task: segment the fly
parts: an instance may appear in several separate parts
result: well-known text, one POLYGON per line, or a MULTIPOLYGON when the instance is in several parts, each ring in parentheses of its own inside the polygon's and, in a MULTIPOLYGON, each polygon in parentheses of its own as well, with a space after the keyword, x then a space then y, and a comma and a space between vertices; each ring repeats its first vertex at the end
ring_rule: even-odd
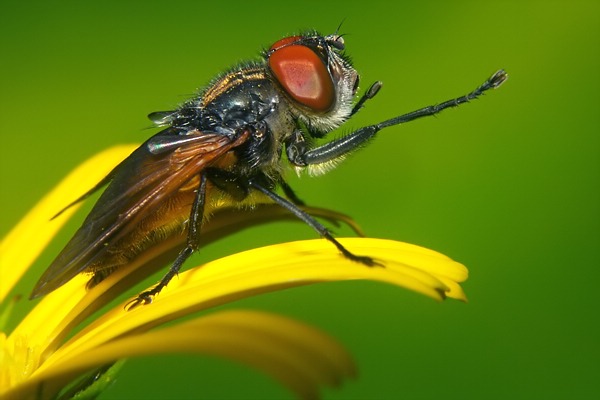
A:
POLYGON ((173 111, 150 113, 149 118, 164 129, 147 140, 84 197, 103 186, 107 187, 77 232, 41 277, 32 292, 31 298, 40 297, 58 288, 80 273, 92 274, 87 287, 91 287, 151 248, 185 231, 185 242, 165 276, 151 289, 141 293, 130 303, 131 307, 150 303, 178 272, 183 264, 198 247, 203 223, 218 207, 213 200, 218 198, 220 205, 243 207, 259 203, 274 203, 288 210, 336 247, 343 257, 368 266, 378 265, 376 260, 368 256, 355 254, 336 240, 325 226, 301 208, 302 203, 284 179, 284 171, 290 166, 297 171, 317 175, 327 172, 352 152, 364 146, 382 129, 432 115, 475 99, 487 90, 500 86, 508 77, 501 69, 469 94, 367 126, 321 145, 314 145, 314 138, 321 138, 347 121, 378 93, 383 84, 376 82, 355 102, 360 77, 345 52, 343 36, 336 34, 325 36, 313 32, 280 39, 262 53, 262 61, 239 65, 220 75, 205 90, 173 111))

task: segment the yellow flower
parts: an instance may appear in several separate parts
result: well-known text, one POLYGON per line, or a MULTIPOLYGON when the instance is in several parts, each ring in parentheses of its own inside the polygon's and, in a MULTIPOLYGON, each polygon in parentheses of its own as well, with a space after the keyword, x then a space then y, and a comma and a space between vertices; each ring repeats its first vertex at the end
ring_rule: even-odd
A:
MULTIPOLYGON (((350 356, 335 340, 314 328, 288 318, 258 311, 224 311, 205 314, 190 321, 164 327, 165 323, 189 314, 260 293, 325 281, 365 279, 385 282, 419 292, 438 300, 448 297, 467 300, 459 284, 468 277, 464 266, 435 251, 396 241, 364 238, 346 238, 339 241, 358 254, 375 255, 385 268, 368 268, 341 257, 327 241, 320 239, 287 243, 256 249, 229 256, 183 272, 164 289, 151 305, 139 307, 128 312, 124 307, 127 300, 92 320, 86 319, 160 265, 153 253, 117 271, 89 291, 84 288, 88 277, 81 275, 41 299, 11 333, 7 333, 0 319, 0 399, 51 399, 84 373, 97 370, 127 357, 172 352, 191 352, 221 356, 258 368, 285 385, 299 397, 308 398, 316 397, 320 386, 337 384, 354 374, 354 365, 350 356)), ((133 146, 120 146, 101 153, 78 167, 35 207, 0 243, 0 308, 6 313, 12 302, 10 294, 16 284, 59 229, 75 211, 77 205, 50 221, 51 217, 78 193, 83 193, 133 150, 133 146)), ((208 240, 215 240, 241 224, 250 225, 276 218, 289 218, 287 213, 271 205, 262 205, 253 213, 225 210, 215 215, 203 231, 208 240)), ((327 210, 308 209, 314 214, 337 221, 352 223, 347 217, 327 210)))

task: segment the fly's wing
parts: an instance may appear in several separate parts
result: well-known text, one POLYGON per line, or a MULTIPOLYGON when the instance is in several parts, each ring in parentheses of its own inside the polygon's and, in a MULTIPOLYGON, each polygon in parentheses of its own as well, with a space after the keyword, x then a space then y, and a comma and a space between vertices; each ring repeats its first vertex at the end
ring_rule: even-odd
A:
POLYGON ((136 150, 112 172, 112 180, 79 229, 38 281, 30 297, 35 298, 46 294, 61 286, 99 259, 106 248, 105 244, 117 239, 131 231, 142 218, 152 212, 165 200, 225 153, 245 142, 249 136, 248 131, 233 139, 221 134, 193 131, 184 136, 169 134, 167 130, 156 135, 136 150), (151 141, 182 143, 171 150, 154 154, 148 149, 151 141))

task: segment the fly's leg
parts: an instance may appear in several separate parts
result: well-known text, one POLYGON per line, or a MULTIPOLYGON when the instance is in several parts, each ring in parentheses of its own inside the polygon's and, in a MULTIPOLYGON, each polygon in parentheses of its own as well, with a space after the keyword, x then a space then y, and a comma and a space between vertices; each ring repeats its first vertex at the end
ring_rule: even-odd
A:
MULTIPOLYGON (((402 124, 420 118, 434 115, 448 108, 455 107, 474 99, 490 89, 499 87, 506 80, 508 76, 503 70, 499 70, 475 90, 466 95, 449 100, 437 105, 430 106, 372 125, 361 128, 348 135, 315 148, 309 146, 302 135, 294 135, 286 145, 286 154, 291 163, 299 167, 316 168, 318 170, 320 166, 336 163, 353 151, 361 147, 374 137, 377 132, 387 127, 402 124)), ((330 233, 325 227, 309 215, 290 202, 258 184, 251 182, 251 186, 265 194, 277 203, 290 211, 314 229, 323 237, 333 243, 342 253, 346 258, 371 266, 379 264, 369 257, 355 255, 342 246, 330 233)), ((352 115, 361 109, 365 102, 375 96, 381 87, 381 82, 376 82, 363 96, 352 110, 352 115)))
POLYGON ((376 81, 378 82, 373 83, 370 87, 363 95, 360 99, 355 105, 352 110, 350 117, 357 113, 363 107, 365 102, 368 100, 372 99, 378 93, 382 86, 383 85, 381 81, 376 81))
MULTIPOLYGON (((351 118, 355 114, 362 109, 366 101, 374 98, 381 88, 383 84, 379 81, 375 81, 369 88, 361 97, 357 103, 355 104, 350 113, 346 118, 347 119, 351 118)), ((313 130, 309 127, 307 127, 312 137, 319 138, 323 138, 327 132, 317 131, 319 130, 313 130)), ((295 138, 290 139, 292 143, 294 140, 298 139, 298 135, 302 133, 297 133, 295 138)), ((303 140, 303 137, 299 139, 299 140, 303 140)))
POLYGON ((316 167, 341 160, 351 152, 361 147, 374 137, 377 132, 384 128, 409 122, 419 118, 432 116, 448 108, 456 107, 478 97, 488 90, 498 88, 508 77, 504 70, 499 70, 475 90, 466 95, 452 99, 436 105, 432 105, 376 124, 361 128, 348 135, 315 148, 309 148, 305 141, 292 141, 287 146, 286 150, 289 161, 299 167, 316 167))
POLYGON ((99 270, 95 271, 90 279, 86 284, 86 288, 87 290, 91 290, 93 288, 101 282, 111 274, 117 268, 104 268, 99 270))
POLYGON ((351 260, 371 267, 376 266, 383 266, 371 257, 356 255, 348 250, 332 236, 325 226, 324 226, 311 216, 298 207, 298 206, 254 181, 250 181, 249 186, 264 194, 277 204, 285 208, 311 227, 324 238, 334 244, 339 251, 347 258, 351 260))
POLYGON ((184 262, 189 258, 198 247, 200 238, 200 230, 203 219, 207 179, 205 174, 200 175, 200 184, 195 197, 190 216, 186 246, 180 252, 168 271, 157 285, 151 289, 141 293, 134 299, 127 304, 125 308, 131 310, 143 304, 150 304, 155 296, 164 288, 179 271, 184 262))
POLYGON ((280 185, 281 187, 286 196, 291 202, 297 206, 304 206, 306 205, 304 201, 299 198, 294 191, 289 185, 287 182, 281 180, 280 185))

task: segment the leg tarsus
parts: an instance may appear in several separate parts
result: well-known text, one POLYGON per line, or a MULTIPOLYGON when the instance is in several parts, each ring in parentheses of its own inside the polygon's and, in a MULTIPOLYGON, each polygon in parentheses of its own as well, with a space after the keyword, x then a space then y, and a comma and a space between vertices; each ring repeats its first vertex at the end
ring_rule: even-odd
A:
POLYGON ((157 285, 150 289, 141 293, 133 300, 126 304, 125 309, 128 311, 133 309, 141 305, 151 304, 155 296, 159 294, 162 289, 171 281, 173 277, 177 275, 182 265, 193 252, 193 248, 186 246, 179 254, 169 270, 157 285))
POLYGON ((353 253, 348 250, 328 232, 322 236, 326 239, 334 244, 344 257, 350 260, 364 265, 370 267, 384 267, 384 265, 376 260, 369 256, 365 256, 357 255, 353 253))
POLYGON ((352 110, 350 116, 352 116, 358 112, 363 107, 365 102, 373 98, 379 91, 383 85, 381 81, 375 81, 369 88, 355 105, 352 110))

